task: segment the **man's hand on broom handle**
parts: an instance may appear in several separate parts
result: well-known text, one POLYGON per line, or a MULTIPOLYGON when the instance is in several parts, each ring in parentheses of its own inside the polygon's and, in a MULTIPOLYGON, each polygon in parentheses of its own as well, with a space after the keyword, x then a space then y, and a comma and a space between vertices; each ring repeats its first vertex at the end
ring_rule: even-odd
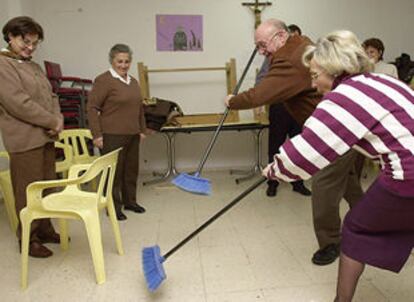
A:
POLYGON ((230 99, 234 97, 234 96, 235 95, 231 94, 229 95, 225 98, 224 102, 227 108, 231 107, 229 105, 230 99))

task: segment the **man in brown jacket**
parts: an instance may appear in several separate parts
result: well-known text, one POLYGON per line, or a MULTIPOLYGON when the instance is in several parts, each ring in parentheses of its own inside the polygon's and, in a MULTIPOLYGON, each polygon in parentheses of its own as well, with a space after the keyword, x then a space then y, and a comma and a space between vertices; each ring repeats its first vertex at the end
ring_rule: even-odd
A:
MULTIPOLYGON (((303 125, 306 119, 311 115, 321 98, 312 87, 311 77, 308 69, 302 64, 302 56, 307 46, 312 43, 306 36, 290 36, 284 22, 273 18, 262 23, 255 32, 255 42, 260 54, 270 58, 270 69, 258 85, 235 96, 229 95, 225 101, 226 105, 231 109, 248 109, 267 104, 283 103, 287 110, 299 125, 303 125)), ((339 204, 343 196, 351 207, 363 194, 354 168, 354 164, 357 154, 352 150, 315 175, 312 182, 312 205, 314 229, 320 248, 313 254, 312 263, 319 265, 325 265, 333 262, 339 255, 340 229, 339 204)))

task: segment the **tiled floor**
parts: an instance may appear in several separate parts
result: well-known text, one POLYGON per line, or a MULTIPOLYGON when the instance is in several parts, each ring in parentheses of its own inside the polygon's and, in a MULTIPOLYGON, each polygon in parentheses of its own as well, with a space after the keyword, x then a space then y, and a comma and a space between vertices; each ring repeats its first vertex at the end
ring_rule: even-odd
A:
MULTIPOLYGON (((234 208, 174 254, 163 264, 168 276, 156 293, 152 294, 147 291, 141 264, 141 251, 143 247, 158 244, 164 254, 177 243, 253 182, 236 185, 233 177, 224 172, 215 172, 204 175, 212 180, 213 192, 211 196, 200 196, 180 191, 168 184, 139 187, 139 199, 148 211, 142 215, 126 212, 128 220, 120 223, 125 251, 124 257, 116 254, 114 239, 106 216, 102 215, 103 235, 107 281, 102 285, 96 285, 86 236, 82 224, 76 221, 70 223, 71 246, 67 252, 60 251, 58 246, 49 245, 55 253, 50 259, 29 259, 29 287, 25 292, 19 289, 20 263, 16 240, 7 223, 4 205, 0 203, 0 301, 105 301, 216 302, 244 302, 333 301, 335 289, 337 263, 323 267, 312 265, 310 259, 317 246, 312 227, 310 199, 292 192, 289 184, 281 184, 276 198, 266 198, 264 184, 244 199, 234 208)), ((412 258, 399 275, 370 267, 366 269, 357 291, 355 301, 368 302, 398 301, 403 302, 414 301, 414 262, 412 258)), ((342 210, 346 211, 345 203, 342 210)))

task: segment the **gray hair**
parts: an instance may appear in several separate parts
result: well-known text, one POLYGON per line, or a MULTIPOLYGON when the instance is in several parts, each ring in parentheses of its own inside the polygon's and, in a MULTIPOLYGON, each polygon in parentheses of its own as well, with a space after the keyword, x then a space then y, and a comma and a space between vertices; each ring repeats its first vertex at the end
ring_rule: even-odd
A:
POLYGON ((129 46, 125 44, 116 44, 110 49, 109 56, 109 61, 111 64, 115 56, 119 53, 128 53, 129 56, 132 61, 132 55, 133 53, 129 46))
POLYGON ((308 46, 303 56, 303 62, 305 66, 309 67, 309 63, 313 59, 315 63, 325 70, 330 76, 338 76, 344 73, 351 75, 366 72, 373 71, 373 66, 361 45, 356 35, 350 31, 344 30, 340 30, 331 33, 319 39, 315 45, 308 46))
POLYGON ((283 21, 276 19, 269 19, 265 21, 261 24, 265 24, 269 25, 276 30, 283 30, 289 33, 289 30, 285 23, 283 21))

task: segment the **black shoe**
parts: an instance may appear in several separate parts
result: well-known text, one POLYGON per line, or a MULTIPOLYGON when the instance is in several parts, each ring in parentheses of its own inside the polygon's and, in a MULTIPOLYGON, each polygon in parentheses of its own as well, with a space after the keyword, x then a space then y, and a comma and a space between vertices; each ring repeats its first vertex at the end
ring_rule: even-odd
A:
POLYGON ((325 247, 315 252, 312 258, 312 262, 317 265, 327 265, 335 261, 338 256, 339 256, 340 252, 340 248, 338 244, 330 244, 325 247))
POLYGON ((311 196, 311 191, 305 187, 303 183, 302 182, 300 183, 296 183, 292 184, 293 188, 292 190, 299 193, 300 194, 306 196, 311 196))
POLYGON ((266 191, 266 195, 269 197, 273 197, 276 196, 277 192, 278 183, 276 182, 277 183, 271 182, 269 182, 268 185, 268 187, 266 191))
POLYGON ((120 211, 116 213, 117 220, 122 221, 122 220, 126 220, 127 218, 127 216, 121 211, 120 211))
POLYGON ((144 213, 146 209, 141 206, 135 203, 136 204, 133 204, 125 205, 124 208, 126 210, 132 211, 138 213, 144 213))

